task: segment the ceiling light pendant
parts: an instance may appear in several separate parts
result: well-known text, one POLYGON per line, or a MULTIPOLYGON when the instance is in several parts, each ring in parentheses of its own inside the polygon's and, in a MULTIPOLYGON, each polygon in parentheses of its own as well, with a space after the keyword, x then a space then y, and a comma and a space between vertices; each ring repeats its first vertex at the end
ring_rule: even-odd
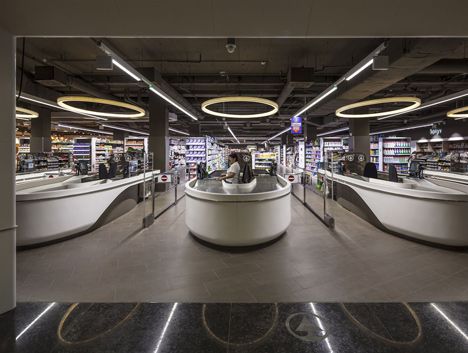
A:
POLYGON ((421 105, 421 100, 416 97, 391 97, 387 98, 374 99, 346 105, 336 110, 336 116, 346 118, 367 118, 380 117, 388 115, 406 112, 415 109, 421 105), (383 112, 375 113, 356 114, 344 113, 346 111, 357 108, 366 106, 370 106, 380 104, 387 104, 390 103, 413 103, 406 107, 383 112))
POLYGON ((267 99, 255 97, 241 96, 232 96, 228 97, 221 97, 208 100, 202 103, 201 107, 204 112, 211 115, 228 118, 242 119, 243 118, 258 118, 270 116, 278 112, 279 107, 277 103, 267 99), (224 103, 231 103, 234 102, 239 102, 256 103, 266 105, 272 108, 271 110, 263 113, 249 114, 233 114, 218 112, 209 109, 208 107, 215 104, 224 103))
POLYGON ((83 96, 65 96, 57 98, 57 104, 63 108, 76 113, 81 114, 90 114, 98 116, 106 117, 121 118, 139 118, 145 116, 145 110, 135 105, 119 101, 99 98, 83 96), (76 102, 95 103, 128 109, 133 111, 136 113, 113 113, 94 111, 85 109, 77 108, 67 103, 70 102, 76 102))
MULTIPOLYGON (((53 104, 49 101, 44 99, 38 98, 34 98, 30 97, 25 94, 21 94, 19 97, 21 99, 35 103, 46 106, 54 108, 60 110, 69 111, 69 110, 59 106, 57 104, 53 104)), ((89 117, 98 120, 108 120, 105 118, 101 117, 93 116, 89 114, 79 114, 81 115, 89 117)), ((18 94, 16 95, 18 98, 18 94)))
POLYGON ((468 113, 463 113, 468 111, 468 106, 464 106, 456 109, 451 110, 448 112, 447 113, 447 117, 454 118, 455 118, 455 120, 468 118, 468 113))
POLYGON ((25 108, 17 107, 16 108, 16 118, 21 119, 30 119, 37 118, 39 117, 39 113, 36 112, 25 108))

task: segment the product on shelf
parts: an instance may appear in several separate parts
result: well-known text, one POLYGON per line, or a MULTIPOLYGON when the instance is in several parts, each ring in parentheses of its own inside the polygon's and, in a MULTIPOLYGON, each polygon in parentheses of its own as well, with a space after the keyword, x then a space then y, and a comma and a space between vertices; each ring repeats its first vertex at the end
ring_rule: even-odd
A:
POLYGON ((148 151, 148 145, 147 147, 148 142, 148 138, 146 137, 127 137, 129 138, 125 138, 124 145, 124 150, 126 154, 126 152, 139 151, 148 151))
POLYGON ((89 139, 83 138, 84 139, 79 139, 75 139, 73 147, 73 157, 76 163, 77 162, 83 161, 88 163, 88 169, 93 171, 95 163, 95 138, 87 138, 89 139))
POLYGON ((270 169, 273 163, 276 163, 277 159, 277 153, 275 152, 255 152, 253 155, 253 163, 254 169, 270 169))
MULTIPOLYGON (((383 171, 388 171, 390 164, 394 165, 399 173, 408 173, 408 161, 411 154, 411 145, 410 138, 404 137, 380 137, 378 141, 379 150, 371 149, 371 161, 377 163, 378 163, 378 170, 383 171)), ((372 147, 375 147, 375 142, 372 142, 372 147)))
POLYGON ((321 158, 321 162, 322 162, 326 161, 328 153, 329 154, 331 150, 332 151, 346 152, 349 150, 347 142, 349 141, 345 138, 339 137, 324 137, 320 139, 321 158))
POLYGON ((177 138, 171 138, 169 141, 169 164, 170 162, 169 169, 175 168, 186 167, 186 143, 185 138, 175 139, 177 138))

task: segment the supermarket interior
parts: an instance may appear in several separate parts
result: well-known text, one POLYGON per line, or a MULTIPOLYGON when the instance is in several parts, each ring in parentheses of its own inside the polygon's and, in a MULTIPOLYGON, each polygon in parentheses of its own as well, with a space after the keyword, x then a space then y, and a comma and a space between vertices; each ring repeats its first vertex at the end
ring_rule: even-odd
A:
MULTIPOLYGON (((226 4, 186 4, 187 14, 165 17, 164 13, 177 13, 177 5, 145 2, 145 14, 118 0, 97 5, 87 0, 80 6, 56 2, 54 9, 39 8, 26 0, 8 3, 0 17, 0 145, 4 156, 0 173, 0 352, 330 352, 468 352, 468 33, 464 27, 436 25, 428 19, 448 16, 463 22, 461 7, 441 5, 430 9, 419 27, 407 14, 399 14, 400 26, 372 20, 375 9, 367 8, 351 25, 332 28, 319 14, 337 10, 330 1, 317 11, 301 0, 295 9, 282 6, 244 8, 226 4), (277 22, 265 19, 262 11, 276 13, 277 22), (244 27, 229 19, 245 17, 244 27), (80 20, 87 15, 88 27, 80 20), (64 14, 74 11, 76 19, 64 14)), ((345 7, 335 15, 349 25, 348 12, 345 7)))

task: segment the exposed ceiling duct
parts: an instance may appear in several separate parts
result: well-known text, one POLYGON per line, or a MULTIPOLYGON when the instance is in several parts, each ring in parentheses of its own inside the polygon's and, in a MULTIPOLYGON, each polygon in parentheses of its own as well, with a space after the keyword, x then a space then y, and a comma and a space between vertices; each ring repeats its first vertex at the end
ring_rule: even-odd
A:
POLYGON ((53 66, 35 66, 35 75, 34 80, 39 83, 47 87, 53 88, 57 88, 72 87, 80 91, 88 94, 95 97, 106 99, 116 99, 116 97, 112 95, 103 92, 97 88, 81 79, 71 76, 67 74, 58 68, 53 66))
POLYGON ((322 116, 334 113, 336 109, 344 105, 364 99, 410 76, 415 74, 439 61, 443 58, 454 56, 463 45, 463 40, 457 39, 432 40, 430 39, 390 39, 387 44, 387 48, 384 54, 389 56, 389 70, 383 71, 368 71, 367 74, 363 74, 360 80, 342 83, 335 99, 328 101, 309 113, 311 116, 322 116))
POLYGON ((283 88, 276 102, 280 108, 289 97, 295 88, 300 88, 305 89, 310 88, 313 84, 314 72, 314 68, 298 67, 294 67, 289 69, 287 82, 283 88))

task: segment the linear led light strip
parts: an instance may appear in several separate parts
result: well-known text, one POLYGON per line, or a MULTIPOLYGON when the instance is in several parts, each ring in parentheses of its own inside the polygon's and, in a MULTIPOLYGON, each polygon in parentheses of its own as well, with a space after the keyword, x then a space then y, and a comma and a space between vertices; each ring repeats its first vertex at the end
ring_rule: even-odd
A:
POLYGON ((436 304, 432 303, 431 304, 431 305, 447 322, 459 333, 467 340, 468 340, 468 335, 454 322, 445 314, 445 312, 440 309, 436 304))
POLYGON ((35 323, 53 307, 56 303, 54 302, 50 304, 49 304, 44 311, 43 311, 29 324, 17 335, 15 340, 18 341, 20 337, 28 331, 35 323))
POLYGON ((239 145, 240 143, 240 142, 229 126, 227 126, 228 131, 229 131, 234 138, 239 145))
POLYGON ((288 128, 280 132, 264 141, 261 143, 265 143, 273 139, 274 139, 279 136, 291 130, 291 127, 288 128))
POLYGON ((189 112, 159 88, 152 82, 128 64, 118 55, 111 49, 101 42, 99 45, 100 49, 104 51, 108 55, 112 56, 112 62, 120 69, 137 81, 142 81, 146 83, 151 91, 159 96, 175 107, 194 120, 199 120, 196 116, 189 112))
POLYGON ((366 62, 360 67, 350 75, 346 77, 346 81, 350 81, 351 80, 368 67, 371 66, 374 61, 374 57, 366 62))
POLYGON ((72 112, 56 104, 53 104, 46 101, 28 97, 28 96, 21 95, 20 98, 24 100, 29 101, 54 108, 56 109, 65 111, 70 112, 74 114, 90 117, 97 120, 101 120, 105 121, 108 120, 107 118, 99 117, 88 114, 82 113, 77 114, 79 113, 72 112))
POLYGON ((322 93, 311 101, 311 102, 294 114, 294 116, 299 116, 303 113, 319 103, 321 101, 332 93, 337 90, 339 84, 346 80, 349 81, 355 77, 364 70, 372 64, 375 56, 379 55, 386 47, 386 43, 385 42, 381 44, 355 66, 322 93))
POLYGON ((80 130, 90 132, 99 133, 97 134, 113 135, 113 133, 111 132, 103 131, 94 129, 79 127, 67 125, 61 124, 57 124, 58 127, 62 127, 76 130, 80 130))
POLYGON ((172 128, 168 128, 168 130, 173 132, 188 136, 190 136, 190 134, 186 132, 176 129, 172 128))
MULTIPOLYGON (((378 120, 382 120, 408 113, 424 109, 437 105, 445 103, 454 100, 467 96, 468 96, 468 90, 464 90, 459 92, 431 101, 422 104, 418 107, 412 110, 406 112, 394 114, 387 116, 378 118, 378 120)), ((454 120, 458 120, 460 119, 456 119, 454 120)))
POLYGON ((392 129, 383 131, 373 132, 368 135, 371 135, 384 134, 388 133, 401 131, 408 130, 416 129, 425 127, 429 127, 433 125, 434 123, 438 123, 436 122, 428 124, 420 125, 418 125, 409 127, 392 129))
POLYGON ((149 136, 149 133, 141 131, 128 128, 113 125, 105 124, 101 124, 101 126, 113 129, 115 129, 129 132, 142 135, 149 136))
POLYGON ((154 353, 156 353, 159 351, 160 347, 165 335, 171 321, 173 317, 175 311, 178 305, 178 303, 174 303, 168 317, 164 327, 162 331, 159 339, 155 348, 154 353))
POLYGON ((314 99, 308 104, 294 115, 295 116, 299 116, 306 111, 317 104, 335 91, 337 90, 337 86, 335 85, 325 91, 317 97, 314 99))
POLYGON ((351 128, 347 127, 344 127, 346 128, 341 128, 334 130, 328 131, 323 133, 317 134, 317 137, 325 136, 334 134, 340 132, 348 131, 351 128))
MULTIPOLYGON (((320 319, 315 307, 313 303, 310 303, 310 305, 315 316, 315 318, 320 329, 324 332, 326 332, 326 331, 321 320, 320 319)), ((330 353, 334 353, 333 349, 332 348, 328 337, 327 336, 324 340, 327 345, 328 348, 330 353)))

